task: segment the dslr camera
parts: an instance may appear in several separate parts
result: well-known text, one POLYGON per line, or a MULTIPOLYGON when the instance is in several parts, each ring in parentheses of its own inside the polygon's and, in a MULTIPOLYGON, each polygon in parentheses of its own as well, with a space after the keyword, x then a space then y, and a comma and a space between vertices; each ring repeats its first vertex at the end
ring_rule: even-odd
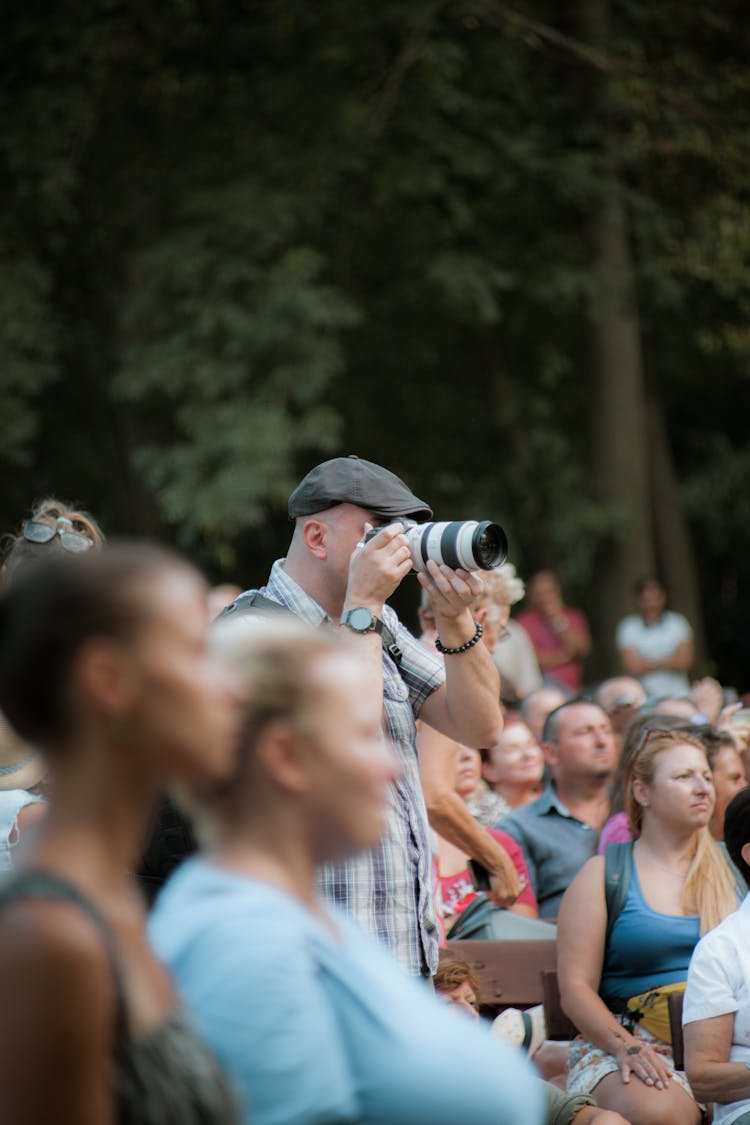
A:
MULTIPOLYGON (((507 558, 508 542, 504 529, 499 524, 488 521, 456 521, 419 524, 404 517, 391 521, 401 525, 409 546, 414 571, 426 571, 426 564, 429 559, 454 569, 462 569, 467 571, 490 570, 500 567, 507 558)), ((366 533, 366 543, 383 528, 375 528, 366 533)))

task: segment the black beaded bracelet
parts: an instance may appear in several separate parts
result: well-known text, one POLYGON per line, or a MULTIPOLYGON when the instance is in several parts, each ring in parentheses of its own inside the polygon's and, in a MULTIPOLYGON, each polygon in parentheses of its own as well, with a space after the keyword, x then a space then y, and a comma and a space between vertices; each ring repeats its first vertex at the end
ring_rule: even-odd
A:
POLYGON ((467 651, 479 642, 483 634, 483 627, 479 622, 475 622, 476 630, 472 638, 460 646, 453 648, 445 647, 438 636, 435 641, 435 646, 438 652, 444 655, 458 655, 467 651))

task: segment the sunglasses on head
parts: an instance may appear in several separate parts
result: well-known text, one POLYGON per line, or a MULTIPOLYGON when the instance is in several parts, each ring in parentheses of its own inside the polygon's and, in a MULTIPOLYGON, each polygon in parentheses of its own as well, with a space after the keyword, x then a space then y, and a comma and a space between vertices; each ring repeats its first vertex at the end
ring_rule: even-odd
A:
POLYGON ((73 530, 71 521, 58 516, 55 524, 32 520, 23 523, 23 537, 27 542, 41 544, 50 542, 55 536, 59 536, 62 549, 72 553, 81 553, 90 550, 95 544, 89 536, 73 530))
POLYGON ((639 752, 646 744, 651 737, 668 735, 675 736, 675 741, 679 740, 680 736, 688 736, 694 738, 698 737, 698 730, 703 723, 701 722, 696 723, 689 720, 684 720, 673 726, 657 727, 653 727, 642 730, 636 744, 636 752, 639 752))

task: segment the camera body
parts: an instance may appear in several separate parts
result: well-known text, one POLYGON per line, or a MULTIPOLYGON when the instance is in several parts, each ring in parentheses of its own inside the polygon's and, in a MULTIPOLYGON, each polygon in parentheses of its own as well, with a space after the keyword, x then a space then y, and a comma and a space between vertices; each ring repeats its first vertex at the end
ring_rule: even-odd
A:
MULTIPOLYGON (((498 524, 488 521, 456 521, 419 524, 406 518, 399 518, 392 521, 401 525, 409 546, 414 571, 425 571, 427 561, 431 559, 439 564, 444 564, 453 569, 462 569, 468 571, 491 570, 500 566, 507 559, 508 543, 504 529, 498 524)), ((365 535, 366 543, 383 528, 374 528, 365 535)))

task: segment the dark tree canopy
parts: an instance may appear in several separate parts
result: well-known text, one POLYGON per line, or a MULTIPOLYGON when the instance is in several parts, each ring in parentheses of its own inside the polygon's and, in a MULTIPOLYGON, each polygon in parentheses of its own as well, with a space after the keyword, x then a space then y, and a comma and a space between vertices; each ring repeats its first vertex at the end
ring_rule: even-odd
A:
POLYGON ((6 483, 0 503, 3 527, 16 525, 36 495, 56 492, 88 504, 109 531, 155 535, 180 544, 215 577, 255 583, 285 546, 285 498, 300 474, 321 457, 352 450, 390 465, 445 517, 491 517, 507 524, 520 569, 550 562, 559 568, 570 597, 594 615, 603 672, 611 619, 631 603, 625 579, 644 560, 664 570, 693 619, 705 615, 709 653, 723 678, 744 688, 750 629, 750 449, 745 434, 750 368, 750 232, 747 179, 750 102, 750 35, 744 6, 585 0, 572 4, 390 0, 371 7, 343 2, 72 0, 56 5, 31 2, 6 13, 2 43, 0 182, 0 448, 6 483), (628 387, 629 415, 606 409, 608 392, 628 387))

